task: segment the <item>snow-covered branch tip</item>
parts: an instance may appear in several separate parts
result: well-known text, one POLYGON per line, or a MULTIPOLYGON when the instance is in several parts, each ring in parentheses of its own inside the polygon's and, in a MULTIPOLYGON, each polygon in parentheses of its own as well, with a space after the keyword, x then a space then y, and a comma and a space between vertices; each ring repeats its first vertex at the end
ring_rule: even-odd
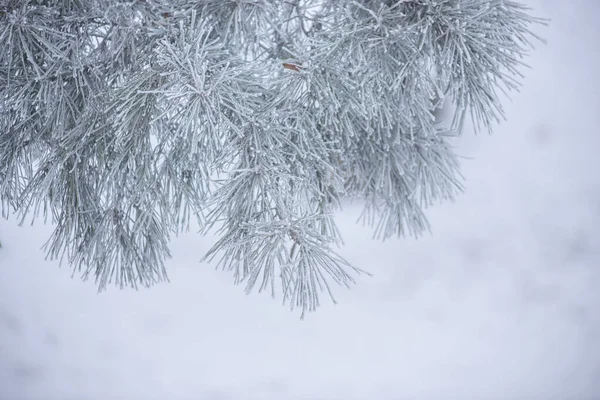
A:
POLYGON ((333 285, 350 286, 361 272, 338 254, 342 241, 333 217, 345 198, 359 199, 364 205, 363 222, 374 228, 375 237, 384 239, 407 234, 417 236, 430 229, 424 209, 437 202, 454 198, 462 188, 459 164, 449 142, 464 129, 465 117, 471 117, 474 127, 490 129, 504 117, 500 95, 519 88, 534 35, 532 25, 546 22, 531 16, 527 6, 512 0, 303 0, 295 1, 247 0, 151 0, 124 2, 93 0, 5 1, 0 4, 0 200, 3 217, 15 212, 24 223, 42 216, 56 227, 45 247, 49 259, 61 259, 86 278, 93 277, 101 290, 108 285, 139 287, 165 281, 170 238, 196 224, 219 237, 203 259, 215 261, 248 290, 267 290, 304 314, 317 308, 321 292, 333 298, 333 285), (438 108, 451 102, 453 114, 440 122, 438 108))

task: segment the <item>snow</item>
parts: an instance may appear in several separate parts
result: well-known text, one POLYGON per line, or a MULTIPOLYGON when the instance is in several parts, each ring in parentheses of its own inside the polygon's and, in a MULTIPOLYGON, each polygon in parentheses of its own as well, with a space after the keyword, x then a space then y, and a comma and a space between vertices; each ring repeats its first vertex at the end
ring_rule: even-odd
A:
POLYGON ((374 272, 374 278, 362 277, 352 290, 336 289, 338 305, 326 304, 303 321, 266 295, 243 295, 243 288, 233 286, 231 276, 198 262, 214 240, 191 233, 173 241, 169 271, 172 282, 137 292, 112 289, 98 296, 93 283, 70 279, 70 269, 45 260, 40 248, 52 230, 49 226, 18 227, 14 219, 0 223, 0 399, 380 399, 600 399, 600 215, 599 134, 598 130, 600 50, 599 3, 595 1, 530 0, 538 15, 552 18, 551 27, 536 29, 549 43, 538 47, 530 59, 523 90, 504 102, 508 120, 496 128, 492 136, 467 133, 455 144, 463 159, 466 191, 456 202, 432 207, 428 212, 434 234, 418 239, 373 241, 371 231, 354 224, 360 209, 348 206, 338 219, 346 244, 341 253, 356 266, 374 272))

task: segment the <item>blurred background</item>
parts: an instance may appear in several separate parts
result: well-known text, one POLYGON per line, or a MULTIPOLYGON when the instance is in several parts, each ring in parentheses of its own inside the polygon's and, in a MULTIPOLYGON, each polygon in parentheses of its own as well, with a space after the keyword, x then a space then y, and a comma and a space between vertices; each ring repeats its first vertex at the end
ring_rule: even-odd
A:
POLYGON ((600 399, 600 159, 600 78, 600 1, 529 0, 536 15, 552 19, 550 27, 535 26, 536 33, 546 39, 529 58, 522 91, 504 102, 508 120, 495 128, 494 135, 466 133, 454 143, 463 160, 466 192, 455 201, 428 209, 433 234, 426 237, 379 242, 371 239, 372 231, 355 224, 360 205, 348 205, 337 218, 347 245, 340 252, 352 263, 375 274, 373 278, 361 277, 351 290, 337 288, 337 306, 325 301, 324 306, 304 320, 267 295, 244 295, 243 288, 232 286, 232 276, 198 261, 215 240, 190 233, 173 240, 168 268, 171 282, 137 292, 112 288, 99 295, 93 283, 71 278, 70 268, 46 261, 41 247, 53 229, 39 221, 19 228, 14 218, 0 221, 0 399, 74 399, 462 399, 600 399))

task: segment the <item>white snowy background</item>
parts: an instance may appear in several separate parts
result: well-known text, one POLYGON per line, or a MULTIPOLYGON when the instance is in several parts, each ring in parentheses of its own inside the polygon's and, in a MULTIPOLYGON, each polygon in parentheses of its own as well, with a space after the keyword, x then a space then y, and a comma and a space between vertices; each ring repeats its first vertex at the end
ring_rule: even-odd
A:
POLYGON ((600 0, 530 0, 537 15, 553 19, 550 27, 535 27, 548 42, 533 53, 522 91, 505 102, 508 120, 497 127, 493 135, 466 133, 455 145, 462 156, 467 191, 455 201, 428 210, 434 234, 417 240, 409 238, 382 243, 371 240, 371 231, 354 224, 359 206, 349 207, 337 218, 347 243, 342 252, 351 262, 376 274, 373 278, 363 277, 352 290, 337 289, 339 305, 328 304, 302 321, 267 295, 244 295, 241 287, 233 287, 231 276, 198 261, 214 240, 191 233, 172 241, 173 258, 167 263, 172 283, 137 292, 112 289, 98 296, 93 283, 70 278, 70 269, 45 260, 40 248, 52 230, 46 225, 18 227, 14 219, 0 223, 0 400, 151 399, 284 399, 600 399, 600 129, 600 0))

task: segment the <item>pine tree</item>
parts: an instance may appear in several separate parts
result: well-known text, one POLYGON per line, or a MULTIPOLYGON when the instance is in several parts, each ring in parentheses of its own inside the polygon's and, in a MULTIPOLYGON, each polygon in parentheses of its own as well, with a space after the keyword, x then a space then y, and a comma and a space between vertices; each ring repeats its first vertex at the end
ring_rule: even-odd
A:
POLYGON ((364 201, 363 221, 374 227, 376 238, 419 234, 430 229, 423 210, 432 203, 453 198, 461 189, 458 161, 448 142, 462 131, 465 118, 470 116, 476 129, 489 129, 504 117, 498 94, 519 88, 523 58, 532 47, 530 24, 544 22, 529 15, 529 9, 515 0, 132 0, 5 0, 0 3, 0 195, 3 217, 15 212, 22 223, 28 218, 50 220, 56 226, 45 248, 50 259, 65 260, 86 279, 93 276, 101 290, 109 284, 136 287, 166 280, 165 261, 170 237, 188 229, 194 219, 205 233, 213 228, 220 237, 205 257, 233 273, 236 283, 280 294, 291 306, 313 311, 332 282, 348 286, 361 270, 348 264, 335 250, 342 240, 331 216, 346 198, 364 201), (443 102, 453 102, 454 114, 449 124, 439 124, 434 115, 443 102))

